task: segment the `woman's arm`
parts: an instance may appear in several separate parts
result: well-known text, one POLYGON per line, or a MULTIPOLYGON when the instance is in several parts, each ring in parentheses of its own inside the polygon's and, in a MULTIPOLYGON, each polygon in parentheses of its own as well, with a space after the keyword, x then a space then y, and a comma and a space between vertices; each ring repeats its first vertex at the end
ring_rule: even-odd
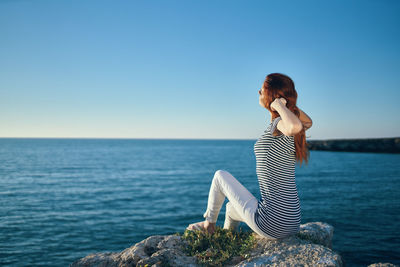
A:
POLYGON ((312 121, 310 117, 303 111, 299 108, 298 108, 300 112, 300 116, 299 118, 301 121, 303 125, 305 130, 310 129, 312 125, 312 121))
POLYGON ((287 136, 292 136, 296 134, 302 130, 303 128, 303 124, 301 120, 290 110, 286 107, 286 103, 287 101, 283 98, 277 98, 271 103, 270 107, 271 105, 272 110, 276 110, 279 114, 281 118, 276 127, 277 129, 287 136))

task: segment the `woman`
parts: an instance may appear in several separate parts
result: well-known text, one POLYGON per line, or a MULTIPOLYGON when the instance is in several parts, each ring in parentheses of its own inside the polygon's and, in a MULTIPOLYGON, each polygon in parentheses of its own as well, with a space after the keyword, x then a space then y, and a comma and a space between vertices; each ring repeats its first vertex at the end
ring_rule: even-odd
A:
POLYGON ((286 75, 279 73, 270 73, 266 78, 259 92, 259 104, 271 113, 271 121, 268 127, 254 145, 257 166, 256 170, 262 199, 257 200, 241 183, 228 172, 224 170, 216 171, 210 188, 207 209, 203 215, 205 221, 188 225, 188 230, 202 230, 212 234, 216 229, 216 223, 218 215, 226 196, 228 199, 224 225, 224 229, 237 229, 241 221, 246 223, 252 230, 263 237, 271 239, 284 238, 298 232, 301 218, 300 206, 295 179, 295 161, 302 163, 304 159, 308 163, 309 154, 304 132, 312 126, 312 119, 296 106, 297 94, 293 81, 286 75))

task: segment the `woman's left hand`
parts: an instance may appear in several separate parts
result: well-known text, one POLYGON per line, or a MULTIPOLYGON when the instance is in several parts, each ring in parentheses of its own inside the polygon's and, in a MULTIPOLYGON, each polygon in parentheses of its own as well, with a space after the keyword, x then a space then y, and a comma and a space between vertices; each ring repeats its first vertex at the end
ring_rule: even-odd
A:
POLYGON ((270 105, 272 111, 276 111, 276 106, 278 105, 282 105, 286 106, 287 100, 285 98, 281 97, 280 98, 276 98, 270 105))

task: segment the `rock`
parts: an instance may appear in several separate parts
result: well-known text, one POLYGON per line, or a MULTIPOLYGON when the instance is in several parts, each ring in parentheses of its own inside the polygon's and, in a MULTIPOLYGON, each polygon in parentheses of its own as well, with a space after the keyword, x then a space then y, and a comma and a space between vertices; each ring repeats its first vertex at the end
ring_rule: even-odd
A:
POLYGON ((317 222, 313 222, 305 224, 304 224, 300 226, 300 232, 296 235, 302 239, 308 239, 314 243, 316 244, 320 244, 329 248, 333 248, 332 247, 333 227, 330 225, 325 223, 317 222))
MULTIPOLYGON (((300 225, 300 231, 295 235, 282 239, 273 240, 264 238, 252 232, 258 242, 255 248, 249 253, 250 257, 244 260, 240 257, 233 258, 228 266, 338 266, 343 266, 343 262, 340 255, 331 249, 333 233, 333 227, 328 224, 320 222, 312 222, 300 225)), ((186 242, 177 235, 157 235, 151 236, 132 246, 120 252, 96 253, 77 260, 72 263, 70 267, 78 267, 133 266, 167 266, 201 266, 196 263, 196 258, 187 256, 180 250, 180 246, 186 242)))
POLYGON ((179 248, 182 243, 181 237, 176 235, 154 235, 156 236, 151 236, 120 252, 108 253, 101 253, 91 254, 72 263, 70 267, 106 267, 135 266, 144 266, 148 263, 148 266, 160 266, 167 262, 172 266, 197 266, 195 258, 186 256, 179 248))
POLYGON ((105 253, 99 253, 91 254, 71 264, 70 266, 85 266, 89 267, 90 266, 105 267, 118 266, 118 258, 120 254, 121 253, 115 252, 109 252, 105 253))
MULTIPOLYGON (((241 267, 248 266, 328 266, 344 266, 340 255, 329 248, 319 244, 314 244, 311 239, 300 239, 297 235, 280 240, 272 241, 261 237, 257 235, 258 242, 257 243, 259 253, 256 255, 236 265, 241 267)), ((332 241, 328 241, 329 244, 332 241)))

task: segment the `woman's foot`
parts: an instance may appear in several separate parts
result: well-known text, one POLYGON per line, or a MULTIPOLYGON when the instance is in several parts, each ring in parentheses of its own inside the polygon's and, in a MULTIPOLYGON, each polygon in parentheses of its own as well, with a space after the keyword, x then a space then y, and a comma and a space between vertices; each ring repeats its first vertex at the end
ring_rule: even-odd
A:
POLYGON ((212 223, 207 220, 196 223, 191 224, 185 229, 190 230, 198 230, 212 234, 215 232, 216 228, 216 223, 212 223))

